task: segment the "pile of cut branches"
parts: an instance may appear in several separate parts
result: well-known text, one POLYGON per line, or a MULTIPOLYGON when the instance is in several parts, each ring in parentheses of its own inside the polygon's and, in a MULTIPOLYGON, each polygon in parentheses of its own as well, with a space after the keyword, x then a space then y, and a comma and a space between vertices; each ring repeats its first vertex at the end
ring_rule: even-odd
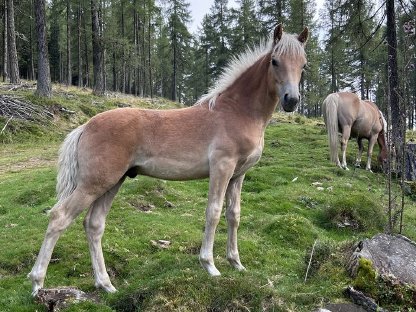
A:
POLYGON ((53 114, 49 111, 42 107, 34 104, 23 99, 14 96, 6 95, 0 95, 0 116, 10 119, 16 118, 17 119, 29 121, 44 122, 48 121, 53 118, 53 114))

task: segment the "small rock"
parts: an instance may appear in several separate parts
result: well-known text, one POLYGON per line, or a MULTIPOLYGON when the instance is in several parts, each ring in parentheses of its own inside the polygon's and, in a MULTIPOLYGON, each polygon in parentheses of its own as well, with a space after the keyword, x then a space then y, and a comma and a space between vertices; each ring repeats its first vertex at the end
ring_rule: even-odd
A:
POLYGON ((313 181, 312 186, 321 186, 324 185, 320 182, 314 182, 313 181))
POLYGON ((164 204, 165 207, 170 208, 175 208, 175 205, 171 202, 166 200, 164 204))
POLYGON ((320 186, 316 188, 318 189, 316 190, 321 191, 325 190, 325 188, 320 186))
POLYGON ((151 240, 151 244, 156 247, 163 249, 165 249, 169 248, 169 247, 171 243, 170 241, 166 240, 160 240, 154 241, 156 240, 151 240))

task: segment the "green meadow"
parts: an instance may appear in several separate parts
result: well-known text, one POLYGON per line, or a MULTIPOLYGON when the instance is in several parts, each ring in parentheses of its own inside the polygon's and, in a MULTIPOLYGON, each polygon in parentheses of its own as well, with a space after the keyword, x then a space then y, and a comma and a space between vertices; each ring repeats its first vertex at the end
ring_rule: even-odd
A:
MULTIPOLYGON (((103 247, 108 272, 118 292, 111 295, 95 289, 88 247, 82 225, 84 212, 61 237, 54 250, 45 281, 45 287, 74 286, 95 296, 99 301, 73 304, 63 311, 311 311, 328 303, 349 302, 342 292, 349 285, 355 285, 355 280, 348 276, 344 267, 353 243, 385 230, 387 223, 387 190, 386 177, 376 165, 377 147, 373 156, 374 173, 352 167, 358 146, 351 140, 348 151, 349 171, 341 170, 330 163, 326 132, 322 119, 308 119, 299 115, 276 113, 266 131, 264 153, 259 163, 247 173, 243 188, 241 222, 239 232, 240 257, 247 271, 239 272, 231 268, 225 257, 227 224, 224 217, 218 225, 214 249, 215 261, 222 275, 213 279, 199 265, 198 257, 203 231, 208 189, 208 180, 181 182, 164 181, 141 176, 126 180, 117 196, 107 219, 103 247), (312 264, 305 280, 311 249, 315 241, 316 246, 312 264), (161 248, 151 241, 170 240, 169 248, 161 248)), ((55 86, 53 98, 45 100, 32 96, 33 90, 2 92, 20 96, 47 109, 56 108, 55 117, 43 123, 25 122, 12 119, 0 137, 0 311, 46 311, 45 307, 36 303, 31 295, 31 283, 26 277, 34 263, 48 223, 48 210, 55 204, 56 160, 60 144, 68 132, 98 112, 126 105, 164 109, 178 106, 162 99, 151 100, 117 95, 94 97, 90 91, 55 86), (72 112, 63 112, 62 107, 72 112)), ((416 241, 416 206, 412 198, 406 196, 403 235, 416 241)), ((398 298, 379 302, 393 311, 406 311, 406 304, 398 298)), ((399 197, 398 186, 393 184, 393 195, 399 197)), ((0 130, 8 119, 0 117, 0 130)))

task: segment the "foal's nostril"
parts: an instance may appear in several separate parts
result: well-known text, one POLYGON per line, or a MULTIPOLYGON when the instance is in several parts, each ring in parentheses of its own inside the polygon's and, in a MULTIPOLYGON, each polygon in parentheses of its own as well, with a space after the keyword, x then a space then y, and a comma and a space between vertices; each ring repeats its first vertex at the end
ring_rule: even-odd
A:
POLYGON ((289 95, 287 92, 284 96, 284 100, 286 104, 287 103, 289 102, 289 95))

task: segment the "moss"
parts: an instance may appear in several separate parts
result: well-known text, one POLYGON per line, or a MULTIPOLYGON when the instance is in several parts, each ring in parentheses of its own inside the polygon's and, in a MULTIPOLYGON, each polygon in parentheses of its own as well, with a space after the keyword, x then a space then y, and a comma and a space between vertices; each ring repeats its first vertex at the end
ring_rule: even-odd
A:
POLYGON ((370 200, 366 194, 360 191, 358 192, 350 192, 349 197, 342 197, 334 201, 323 210, 323 222, 326 227, 339 227, 347 224, 353 229, 361 231, 374 230, 378 230, 382 229, 385 222, 383 207, 378 205, 372 200, 370 200))
POLYGON ((305 248, 308 246, 312 245, 313 241, 318 235, 317 231, 309 220, 301 216, 293 214, 286 214, 275 217, 265 228, 264 231, 267 235, 271 241, 275 241, 278 245, 285 245, 291 248, 305 248))
POLYGON ((403 311, 412 311, 411 308, 416 308, 416 286, 402 283, 397 280, 393 277, 377 274, 371 261, 362 257, 359 261, 359 265, 357 271, 357 275, 353 283, 354 287, 362 291, 373 299, 382 306, 390 309, 394 309, 398 306, 403 306, 409 309, 403 311))
POLYGON ((357 271, 357 275, 354 281, 354 287, 369 294, 375 295, 377 286, 376 278, 377 274, 373 267, 372 261, 364 258, 360 258, 358 267, 357 271))

